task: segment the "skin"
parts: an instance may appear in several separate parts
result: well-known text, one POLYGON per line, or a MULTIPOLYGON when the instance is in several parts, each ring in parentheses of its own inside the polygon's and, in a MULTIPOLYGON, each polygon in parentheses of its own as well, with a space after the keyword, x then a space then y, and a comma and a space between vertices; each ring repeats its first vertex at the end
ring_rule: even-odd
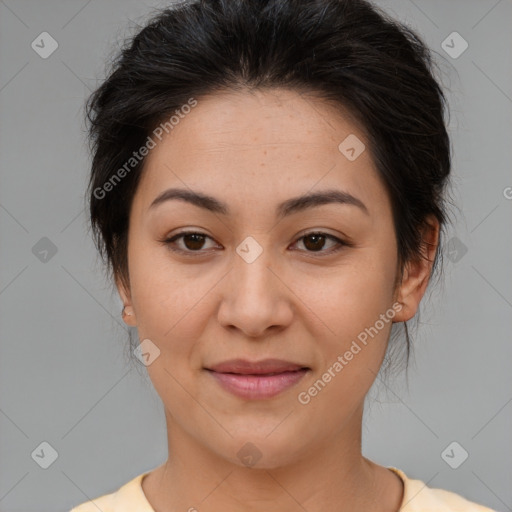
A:
POLYGON ((287 90, 228 92, 204 97, 150 152, 131 208, 128 244, 129 287, 117 280, 118 291, 126 307, 125 323, 137 327, 140 340, 151 339, 161 353, 146 369, 164 405, 168 436, 169 459, 143 479, 143 491, 156 512, 183 511, 193 507, 201 511, 293 511, 360 510, 397 511, 404 494, 399 476, 361 456, 362 405, 383 361, 392 325, 414 317, 429 280, 440 228, 433 218, 423 236, 428 243, 420 260, 407 263, 402 281, 395 286, 398 268, 396 237, 393 226, 390 200, 374 166, 364 132, 352 119, 321 99, 287 90), (278 358, 298 363, 311 369, 297 385, 268 400, 244 400, 224 391, 203 367, 234 358, 254 360, 278 358), (298 393, 308 390, 365 329, 398 302, 402 308, 306 406, 298 402, 298 393), (348 192, 365 203, 369 214, 353 205, 335 203, 320 205, 277 220, 275 206, 286 199, 331 188, 348 192), (150 210, 149 205, 161 193, 170 187, 203 192, 228 204, 230 215, 216 214, 182 200, 169 200, 150 210), (188 229, 209 236, 202 243, 180 238, 173 245, 197 256, 188 256, 173 252, 161 240, 188 229), (351 133, 366 144, 366 149, 355 161, 349 161, 337 147, 351 133), (259 257, 250 264, 238 255, 235 248, 249 235, 263 248, 259 257), (300 237, 311 231, 321 231, 352 243, 333 253, 338 244, 328 239, 317 245, 300 237), (236 454, 249 441, 262 456, 253 467, 247 467, 236 454))

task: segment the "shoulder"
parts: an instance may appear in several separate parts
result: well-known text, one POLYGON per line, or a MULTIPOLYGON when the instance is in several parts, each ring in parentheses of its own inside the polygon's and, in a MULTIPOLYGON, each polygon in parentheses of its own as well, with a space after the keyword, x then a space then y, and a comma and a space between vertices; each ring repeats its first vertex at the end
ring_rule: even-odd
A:
POLYGON ((146 472, 138 475, 134 478, 123 485, 119 489, 112 493, 103 495, 83 503, 73 508, 70 512, 98 512, 99 509, 103 512, 126 512, 130 511, 145 512, 154 512, 146 498, 142 489, 142 479, 150 472, 146 472))
POLYGON ((83 503, 73 508, 70 512, 91 512, 100 510, 103 512, 115 512, 112 504, 115 493, 111 494, 106 494, 89 501, 83 503))
POLYGON ((390 469, 399 475, 402 479, 404 483, 404 494, 400 510, 400 512, 496 512, 491 509, 483 505, 468 500, 462 496, 456 493, 442 489, 428 487, 423 481, 409 478, 405 474, 404 472, 396 468, 390 467, 390 469))

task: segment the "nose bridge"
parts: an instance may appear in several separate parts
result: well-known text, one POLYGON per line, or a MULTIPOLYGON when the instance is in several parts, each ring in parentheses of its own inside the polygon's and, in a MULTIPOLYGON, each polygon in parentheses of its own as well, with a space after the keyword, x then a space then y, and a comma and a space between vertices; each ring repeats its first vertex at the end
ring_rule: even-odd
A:
POLYGON ((261 238, 259 243, 254 237, 250 236, 245 239, 236 249, 236 256, 234 259, 233 277, 235 280, 235 292, 238 296, 238 301, 242 301, 246 298, 251 299, 252 296, 261 300, 269 300, 275 291, 272 281, 275 277, 269 267, 272 267, 272 252, 270 248, 264 246, 264 242, 261 238))
POLYGON ((268 327, 286 324, 290 319, 290 313, 285 294, 279 279, 275 276, 275 264, 272 260, 272 250, 264 247, 264 241, 260 244, 252 237, 247 237, 236 249, 236 254, 233 261, 233 267, 230 273, 230 282, 223 299, 219 314, 219 321, 225 326, 235 326, 250 336, 260 335, 268 327))

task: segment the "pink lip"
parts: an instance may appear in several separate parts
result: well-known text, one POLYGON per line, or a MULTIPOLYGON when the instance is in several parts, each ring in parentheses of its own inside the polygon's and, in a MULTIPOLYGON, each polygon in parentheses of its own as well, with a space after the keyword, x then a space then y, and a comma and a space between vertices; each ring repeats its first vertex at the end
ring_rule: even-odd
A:
POLYGON ((258 362, 253 362, 237 359, 215 365, 207 369, 211 374, 224 389, 239 397, 247 399, 263 399, 275 396, 299 382, 309 369, 300 365, 276 359, 269 359, 258 362))

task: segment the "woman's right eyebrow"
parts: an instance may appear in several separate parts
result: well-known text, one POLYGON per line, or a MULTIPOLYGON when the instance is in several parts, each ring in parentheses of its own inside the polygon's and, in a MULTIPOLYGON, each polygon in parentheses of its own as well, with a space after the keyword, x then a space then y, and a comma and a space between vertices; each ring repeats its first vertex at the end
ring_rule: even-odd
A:
MULTIPOLYGON (((288 199, 278 205, 276 209, 276 217, 280 219, 295 213, 311 208, 327 204, 336 204, 349 205, 357 207, 368 216, 370 211, 360 199, 345 191, 334 189, 328 189, 315 193, 310 193, 293 198, 288 199)), ((230 209, 227 204, 212 196, 199 192, 186 189, 174 188, 170 188, 161 193, 153 200, 148 209, 149 211, 166 202, 172 200, 178 200, 185 201, 199 207, 218 214, 227 215, 231 215, 230 209)))

